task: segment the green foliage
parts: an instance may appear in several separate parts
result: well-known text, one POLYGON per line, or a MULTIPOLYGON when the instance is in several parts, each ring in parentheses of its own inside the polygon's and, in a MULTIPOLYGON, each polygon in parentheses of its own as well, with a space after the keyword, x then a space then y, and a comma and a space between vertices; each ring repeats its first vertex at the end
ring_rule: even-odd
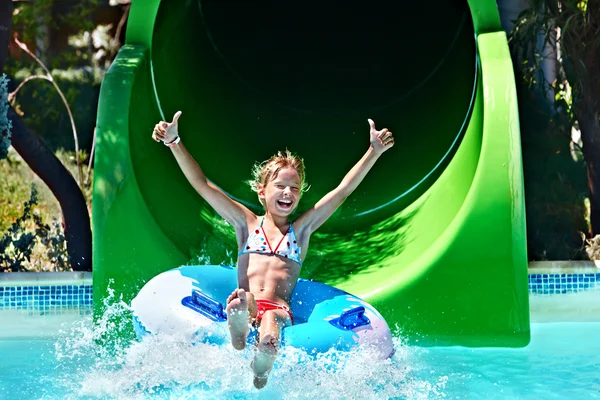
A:
MULTIPOLYGON (((37 0, 33 2, 17 2, 13 17, 14 31, 19 33, 19 39, 29 45, 51 71, 52 78, 63 91, 75 120, 80 147, 90 150, 96 119, 96 112, 100 83, 120 44, 111 35, 112 25, 95 25, 94 14, 98 9, 98 0, 37 0), (46 37, 52 38, 49 49, 35 48, 34 44, 43 42, 46 37), (44 29, 50 30, 50 35, 44 29)), ((58 93, 51 83, 43 79, 35 79, 26 83, 18 92, 14 106, 21 114, 28 127, 41 137, 53 151, 62 148, 74 151, 73 133, 68 113, 58 93)), ((47 75, 32 57, 22 52, 19 59, 9 59, 5 68, 8 74, 14 79, 15 87, 29 77, 36 75, 47 75)))
POLYGON ((8 83, 8 79, 4 73, 0 78, 0 160, 4 158, 8 155, 8 149, 10 146, 11 129, 12 127, 11 121, 7 119, 8 105, 7 99, 8 93, 7 89, 8 83))
POLYGON ((46 250, 46 255, 52 266, 52 270, 69 270, 69 265, 65 238, 61 232, 62 230, 59 224, 55 219, 51 224, 44 224, 37 207, 38 200, 36 187, 32 184, 30 199, 24 203, 24 209, 22 215, 17 219, 0 239, 0 271, 4 272, 21 271, 27 270, 32 260, 32 256, 36 244, 42 245, 46 250))
POLYGON ((584 235, 591 231, 589 218, 590 212, 589 187, 600 187, 600 182, 588 182, 586 161, 596 157, 594 148, 586 147, 582 144, 600 141, 598 130, 590 129, 589 121, 598 120, 600 113, 600 43, 598 32, 600 21, 600 7, 581 0, 529 0, 529 7, 522 12, 517 20, 509 42, 516 60, 516 70, 521 82, 525 84, 520 93, 520 112, 526 194, 529 256, 534 260, 586 258, 584 235), (549 60, 556 69, 556 79, 549 79, 543 75, 541 64, 549 60), (551 107, 544 108, 539 98, 540 94, 549 94, 551 107), (575 133, 580 133, 581 138, 573 140, 575 133), (537 95, 538 99, 532 99, 532 92, 537 95))
MULTIPOLYGON (((98 17, 98 0, 37 0, 28 2, 16 2, 13 17, 13 29, 20 41, 26 43, 50 70, 49 74, 63 92, 73 114, 80 144, 79 158, 83 168, 83 176, 89 178, 92 174, 87 169, 95 124, 100 83, 107 68, 115 55, 119 45, 111 36, 111 25, 96 26, 94 19, 98 17)), ((2 241, 0 270, 58 270, 68 268, 66 245, 60 224, 55 218, 61 215, 59 205, 51 192, 11 148, 6 158, 2 160, 2 151, 10 146, 0 139, 0 237, 2 241), (40 192, 34 189, 28 201, 29 182, 37 182, 40 192)), ((46 79, 30 79, 21 88, 15 98, 14 108, 20 114, 30 130, 39 135, 73 176, 78 176, 74 153, 73 133, 68 113, 56 89, 46 79)), ((8 58, 5 70, 12 80, 11 91, 32 75, 49 76, 27 52, 21 52, 19 58, 8 58)), ((85 185, 81 189, 91 210, 91 185, 85 185)), ((6 98, 4 93, 0 99, 4 106, 6 98)), ((106 8, 106 0, 101 1, 106 8)))
POLYGON ((564 109, 569 116, 571 125, 584 114, 597 118, 600 114, 600 37, 598 33, 598 27, 600 23, 600 8, 597 4, 593 7, 588 7, 588 2, 580 0, 530 0, 530 7, 521 13, 510 36, 510 42, 518 57, 524 63, 519 66, 528 85, 550 87, 555 93, 555 104, 557 109, 564 109), (540 65, 548 55, 537 52, 540 36, 543 42, 555 50, 560 49, 560 58, 557 62, 558 66, 558 76, 556 82, 546 82, 540 78, 540 65))
POLYGON ((112 27, 112 23, 107 25, 99 25, 91 31, 83 31, 76 35, 69 37, 69 45, 79 49, 72 54, 79 57, 87 62, 95 68, 101 67, 107 70, 110 65, 119 48, 120 44, 110 33, 112 27))
MULTIPOLYGON (((41 137, 52 150, 63 149, 74 150, 73 134, 68 113, 59 95, 50 82, 42 79, 28 81, 19 92, 14 106, 23 114, 23 119, 29 128, 41 137)), ((77 128, 80 147, 86 149, 90 149, 96 120, 96 114, 98 98, 103 71, 99 69, 87 68, 81 69, 55 70, 51 71, 53 78, 62 90, 72 111, 77 128)), ((15 85, 21 82, 29 75, 41 74, 41 71, 18 70, 14 75, 15 85)))
MULTIPOLYGON (((25 178, 33 177, 33 173, 29 171, 25 163, 17 159, 15 150, 10 150, 7 157, 0 161, 0 235, 7 230, 18 217, 22 214, 23 210, 22 205, 29 196, 30 187, 25 178)), ((48 206, 48 202, 41 201, 48 206)))
MULTIPOLYGON (((61 210, 58 202, 52 193, 40 178, 35 175, 15 150, 11 148, 8 157, 0 162, 0 236, 4 234, 8 229, 24 212, 23 204, 28 200, 30 193, 30 186, 33 181, 38 191, 38 202, 36 207, 44 223, 50 224, 54 218, 61 218, 61 210)), ((75 177, 77 167, 75 160, 74 153, 61 150, 55 153, 57 157, 75 177)), ((93 179, 93 171, 88 171, 89 154, 81 151, 80 158, 84 164, 84 175, 90 174, 93 179)), ((91 184, 82 188, 88 207, 91 210, 91 184)), ((42 259, 46 258, 44 250, 43 254, 34 253, 32 262, 39 266, 43 263, 42 259), (38 261, 38 256, 43 258, 38 261)))
POLYGON ((36 0, 34 5, 15 3, 15 7, 12 20, 14 28, 19 29, 22 33, 22 38, 24 41, 33 42, 45 32, 40 31, 44 25, 55 25, 52 19, 52 8, 55 0, 36 0))
MULTIPOLYGON (((32 2, 21 2, 15 3, 15 10, 13 14, 13 22, 14 30, 21 32, 21 40, 30 43, 35 43, 37 39, 47 37, 49 33, 43 30, 47 28, 54 31, 66 27, 75 32, 94 30, 95 25, 91 15, 98 6, 98 0, 37 0, 32 2)), ((51 55, 45 62, 53 68, 64 68, 89 65, 84 59, 69 57, 76 52, 71 48, 51 55)), ((15 65, 16 69, 29 66, 35 67, 35 63, 25 57, 15 65)))

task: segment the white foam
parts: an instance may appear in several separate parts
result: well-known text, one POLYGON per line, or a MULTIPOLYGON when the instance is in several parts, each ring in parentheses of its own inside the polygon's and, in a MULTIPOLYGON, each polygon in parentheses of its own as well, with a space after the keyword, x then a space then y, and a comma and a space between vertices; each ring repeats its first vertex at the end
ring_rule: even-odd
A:
POLYGON ((104 315, 94 324, 77 324, 64 334, 66 338, 55 344, 58 364, 78 362, 79 379, 64 379, 63 384, 71 386, 66 390, 81 397, 143 399, 150 397, 161 399, 206 399, 251 398, 320 399, 358 398, 363 399, 400 398, 423 399, 443 396, 447 376, 425 381, 417 378, 411 365, 415 365, 415 350, 403 344, 399 338, 395 339, 396 353, 391 359, 380 361, 367 349, 350 352, 331 351, 314 358, 302 351, 288 347, 282 349, 274 370, 271 374, 267 387, 259 391, 253 387, 250 365, 254 350, 249 347, 240 353, 229 346, 220 347, 204 344, 192 345, 173 336, 149 336, 141 342, 113 339, 112 334, 128 328, 129 306, 111 296, 107 300, 104 315), (80 361, 87 356, 88 362, 80 361))

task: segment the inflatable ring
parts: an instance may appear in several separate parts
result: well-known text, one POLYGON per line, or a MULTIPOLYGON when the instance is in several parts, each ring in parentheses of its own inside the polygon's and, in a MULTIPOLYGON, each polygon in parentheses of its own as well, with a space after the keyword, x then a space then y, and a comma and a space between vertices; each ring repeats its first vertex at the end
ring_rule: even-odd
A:
MULTIPOLYGON (((137 337, 142 338, 149 334, 161 334, 176 335, 192 343, 205 342, 217 345, 224 345, 230 343, 225 306, 226 299, 237 286, 237 270, 226 266, 202 265, 180 267, 160 274, 148 281, 132 301, 133 320, 137 337)), ((290 304, 294 317, 294 325, 283 328, 281 336, 282 344, 302 349, 310 354, 322 353, 332 349, 349 351, 361 346, 368 346, 382 359, 390 357, 394 351, 391 332, 383 317, 370 305, 359 298, 341 290, 321 283, 300 279, 294 291, 290 304)))

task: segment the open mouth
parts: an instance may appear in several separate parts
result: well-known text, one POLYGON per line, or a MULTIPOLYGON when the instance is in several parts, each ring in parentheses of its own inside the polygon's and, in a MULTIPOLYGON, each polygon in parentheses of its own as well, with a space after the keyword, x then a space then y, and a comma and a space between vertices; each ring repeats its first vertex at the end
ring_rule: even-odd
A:
POLYGON ((292 205, 292 201, 290 200, 277 200, 277 205, 283 209, 291 209, 292 205))

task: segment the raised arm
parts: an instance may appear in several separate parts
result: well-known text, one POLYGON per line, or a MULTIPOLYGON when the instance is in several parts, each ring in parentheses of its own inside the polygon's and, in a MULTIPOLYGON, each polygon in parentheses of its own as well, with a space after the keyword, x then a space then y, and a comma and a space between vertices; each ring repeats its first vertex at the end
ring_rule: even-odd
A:
POLYGON ((157 124, 153 131, 152 138, 158 142, 162 141, 170 148, 177 162, 185 176, 194 189, 209 203, 217 213, 235 227, 241 227, 246 225, 246 217, 251 211, 241 204, 233 200, 215 185, 207 179, 204 173, 198 164, 193 158, 182 143, 178 133, 178 120, 182 113, 179 111, 174 115, 172 123, 162 121, 157 124))
POLYGON ((335 189, 328 193, 298 219, 298 225, 304 232, 310 235, 322 225, 359 185, 381 155, 394 145, 394 139, 392 133, 387 128, 380 130, 376 130, 374 122, 369 118, 370 130, 370 145, 367 151, 363 156, 345 176, 340 183, 335 189))

